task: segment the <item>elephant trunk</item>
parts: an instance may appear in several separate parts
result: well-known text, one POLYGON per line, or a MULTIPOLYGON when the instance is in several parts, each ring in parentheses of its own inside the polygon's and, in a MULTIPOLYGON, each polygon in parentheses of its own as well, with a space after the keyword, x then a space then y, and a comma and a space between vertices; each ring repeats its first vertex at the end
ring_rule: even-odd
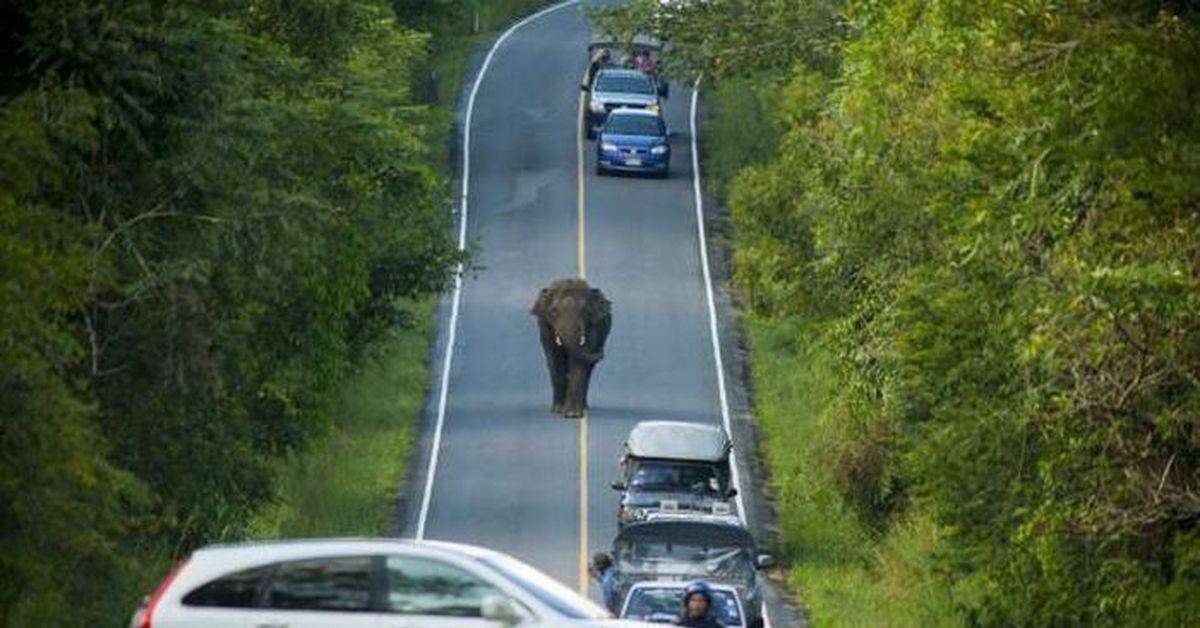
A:
POLYGON ((570 355, 576 359, 587 364, 593 364, 597 363, 603 359, 604 355, 603 351, 589 351, 585 346, 574 350, 569 351, 570 355))

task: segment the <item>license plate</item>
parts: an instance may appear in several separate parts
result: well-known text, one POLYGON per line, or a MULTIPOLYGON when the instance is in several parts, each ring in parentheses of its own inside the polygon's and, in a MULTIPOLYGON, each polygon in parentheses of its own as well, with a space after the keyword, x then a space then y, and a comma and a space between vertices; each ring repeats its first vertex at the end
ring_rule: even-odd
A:
POLYGON ((624 163, 628 166, 638 166, 642 165, 642 160, 639 158, 627 158, 624 163))

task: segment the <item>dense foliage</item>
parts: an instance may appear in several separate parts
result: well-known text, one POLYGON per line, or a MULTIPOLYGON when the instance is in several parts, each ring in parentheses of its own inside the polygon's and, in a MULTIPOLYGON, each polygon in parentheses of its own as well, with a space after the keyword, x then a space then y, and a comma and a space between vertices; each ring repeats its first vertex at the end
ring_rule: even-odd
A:
POLYGON ((653 25, 679 47, 676 68, 705 71, 719 82, 761 76, 778 148, 735 176, 727 198, 736 227, 735 277, 754 318, 789 322, 795 342, 832 347, 830 399, 812 416, 828 445, 805 471, 821 477, 879 543, 914 521, 934 521, 939 542, 921 551, 953 596, 959 622, 977 625, 1193 625, 1200 621, 1200 176, 1200 14, 1194 2, 1112 0, 935 2, 904 0, 805 3, 698 0, 663 9, 651 2, 607 17, 614 31, 653 25))
POLYGON ((403 321, 402 299, 440 292, 459 256, 449 235, 445 180, 430 156, 429 112, 409 88, 426 59, 427 36, 398 22, 391 4, 370 0, 229 0, 218 2, 11 0, 0 8, 0 342, 0 625, 92 626, 123 622, 136 599, 117 599, 115 609, 96 602, 134 578, 139 587, 162 573, 134 569, 146 555, 176 555, 197 542, 240 536, 249 514, 273 494, 271 462, 328 432, 340 385, 355 352, 380 330, 403 321))

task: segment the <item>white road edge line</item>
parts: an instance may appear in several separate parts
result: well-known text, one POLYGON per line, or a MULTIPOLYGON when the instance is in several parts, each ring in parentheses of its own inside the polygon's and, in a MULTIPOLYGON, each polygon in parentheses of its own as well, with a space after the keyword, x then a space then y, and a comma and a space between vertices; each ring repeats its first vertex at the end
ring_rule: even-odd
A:
MULTIPOLYGON (((461 299, 463 266, 459 264, 456 268, 447 342, 442 365, 436 423, 415 538, 424 540, 438 462, 448 397, 448 387, 457 332, 457 326, 461 299)), ((460 251, 465 250, 468 220, 468 194, 470 178, 470 150, 471 124, 476 97, 483 79, 497 50, 510 35, 523 26, 545 15, 571 5, 577 4, 581 0, 566 0, 525 17, 512 25, 498 37, 489 50, 476 76, 469 94, 463 124, 462 167, 458 245, 460 251)))
MULTIPOLYGON (((693 85, 689 117, 689 129, 691 136, 691 151, 693 178, 694 203, 702 269, 708 306, 710 334, 717 377, 719 399, 723 425, 729 437, 733 437, 722 353, 719 337, 714 292, 708 256, 698 146, 698 136, 696 120, 698 97, 701 78, 698 76, 693 85)), ((735 498, 738 509, 738 515, 744 524, 748 524, 735 448, 731 454, 730 463, 733 483, 738 492, 735 498)), ((762 611, 765 628, 771 627, 767 606, 764 599, 762 611)))

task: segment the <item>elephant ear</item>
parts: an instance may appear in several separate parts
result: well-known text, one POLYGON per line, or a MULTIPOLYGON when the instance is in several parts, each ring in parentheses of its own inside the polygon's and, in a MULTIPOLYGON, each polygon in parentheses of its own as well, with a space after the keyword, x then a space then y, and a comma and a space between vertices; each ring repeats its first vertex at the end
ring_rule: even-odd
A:
POLYGON ((589 291, 589 300, 590 304, 591 320, 595 322, 611 317, 611 303, 598 288, 591 288, 589 291))
POLYGON ((549 288, 543 288, 532 305, 530 310, 530 314, 536 317, 540 317, 544 316, 550 303, 551 297, 551 292, 549 288))

